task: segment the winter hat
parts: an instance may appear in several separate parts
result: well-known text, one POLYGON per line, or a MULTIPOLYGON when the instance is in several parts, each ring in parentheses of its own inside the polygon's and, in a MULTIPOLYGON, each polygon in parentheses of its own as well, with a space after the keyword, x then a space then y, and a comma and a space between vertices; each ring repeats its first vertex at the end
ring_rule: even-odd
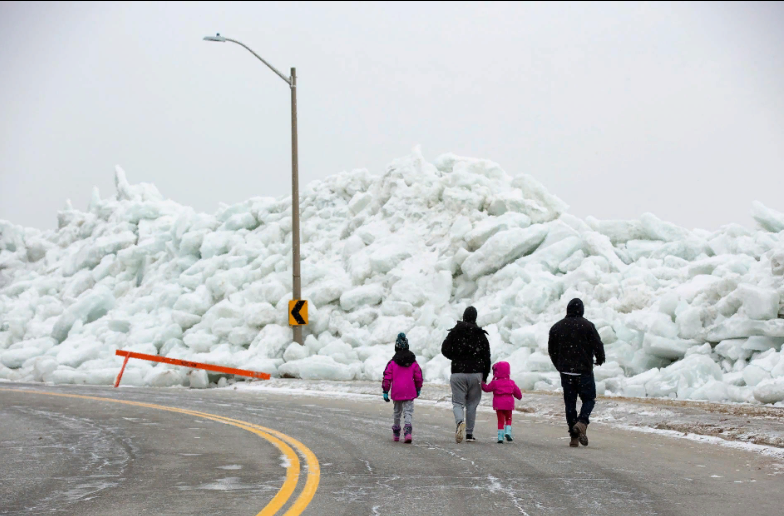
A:
POLYGON ((397 351, 404 350, 408 350, 409 344, 405 333, 401 333, 398 334, 395 345, 395 350, 397 351))
POLYGON ((472 306, 470 306, 465 309, 463 316, 463 321, 470 323, 475 323, 477 318, 477 309, 472 306))

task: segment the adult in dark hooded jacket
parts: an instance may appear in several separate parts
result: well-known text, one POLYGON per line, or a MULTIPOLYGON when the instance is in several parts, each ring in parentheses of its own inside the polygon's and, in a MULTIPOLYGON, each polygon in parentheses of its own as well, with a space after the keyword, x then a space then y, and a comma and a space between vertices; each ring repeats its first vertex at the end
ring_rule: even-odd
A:
POLYGON ((490 349, 486 331, 476 324, 477 310, 471 306, 465 310, 462 321, 458 322, 450 331, 442 345, 441 353, 451 361, 451 373, 450 382, 452 393, 453 410, 457 427, 455 437, 459 444, 463 439, 463 430, 467 441, 474 441, 473 432, 477 407, 481 399, 482 392, 481 384, 487 380, 491 367, 490 349))
POLYGON ((564 396, 566 417, 571 439, 570 446, 575 447, 579 443, 588 446, 588 440, 586 433, 590 414, 595 404, 596 391, 593 373, 594 357, 597 365, 603 364, 605 360, 603 343, 593 323, 584 318, 584 305, 580 299, 575 298, 568 303, 566 317, 552 326, 549 335, 548 351, 553 364, 560 373, 564 396), (578 395, 583 403, 578 417, 576 402, 578 395))

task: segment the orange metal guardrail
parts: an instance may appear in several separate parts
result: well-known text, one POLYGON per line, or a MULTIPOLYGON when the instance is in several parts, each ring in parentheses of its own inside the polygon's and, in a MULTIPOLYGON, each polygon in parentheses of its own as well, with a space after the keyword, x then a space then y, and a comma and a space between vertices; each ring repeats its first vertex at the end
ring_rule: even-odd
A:
POLYGON ((232 368, 221 366, 159 356, 120 350, 116 350, 116 355, 125 357, 121 370, 113 387, 118 387, 126 366, 129 359, 133 358, 187 367, 197 369, 202 369, 219 373, 230 374, 268 380, 270 379, 270 375, 266 373, 232 368))

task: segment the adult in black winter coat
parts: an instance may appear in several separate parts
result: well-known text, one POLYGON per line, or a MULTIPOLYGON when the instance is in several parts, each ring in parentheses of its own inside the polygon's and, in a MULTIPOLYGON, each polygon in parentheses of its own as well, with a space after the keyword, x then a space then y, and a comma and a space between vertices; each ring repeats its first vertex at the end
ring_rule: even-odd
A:
POLYGON ((603 364, 605 360, 603 343, 593 323, 584 318, 584 305, 580 299, 575 298, 568 303, 566 317, 551 327, 549 335, 548 351, 554 365, 560 373, 564 396, 566 417, 571 439, 570 446, 575 447, 580 443, 587 446, 588 440, 586 433, 590 414, 595 404, 596 391, 593 373, 594 357, 597 365, 603 364), (576 402, 578 395, 583 403, 578 417, 576 402))
POLYGON ((471 306, 466 309, 463 315, 463 320, 458 322, 450 331, 442 345, 442 354, 451 361, 451 371, 450 384, 452 392, 452 401, 456 424, 455 441, 459 443, 463 440, 463 433, 465 430, 465 439, 470 442, 475 441, 473 434, 475 423, 476 410, 482 395, 481 383, 486 381, 490 371, 491 362, 489 342, 487 338, 487 332, 476 324, 477 310, 471 306))

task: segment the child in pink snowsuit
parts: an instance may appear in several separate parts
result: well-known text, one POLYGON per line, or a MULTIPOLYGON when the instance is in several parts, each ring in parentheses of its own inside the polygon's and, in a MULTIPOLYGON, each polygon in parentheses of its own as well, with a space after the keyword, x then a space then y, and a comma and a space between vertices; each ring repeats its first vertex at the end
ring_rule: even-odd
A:
POLYGON ((503 443, 505 437, 509 442, 513 441, 511 423, 512 425, 512 413, 515 405, 514 398, 522 399, 522 392, 516 384, 510 377, 510 366, 508 362, 503 361, 497 363, 492 367, 493 379, 489 384, 482 383, 483 392, 493 392, 493 409, 497 412, 498 428, 498 443, 503 443))
POLYGON ((396 443, 400 439, 400 419, 403 414, 405 424, 404 431, 405 443, 412 443, 412 419, 414 408, 414 399, 419 397, 423 383, 422 372, 414 354, 410 351, 407 339, 404 333, 400 333, 397 337, 395 347, 395 354, 385 368, 382 386, 384 400, 389 403, 391 390, 391 398, 394 402, 393 439, 396 443))

